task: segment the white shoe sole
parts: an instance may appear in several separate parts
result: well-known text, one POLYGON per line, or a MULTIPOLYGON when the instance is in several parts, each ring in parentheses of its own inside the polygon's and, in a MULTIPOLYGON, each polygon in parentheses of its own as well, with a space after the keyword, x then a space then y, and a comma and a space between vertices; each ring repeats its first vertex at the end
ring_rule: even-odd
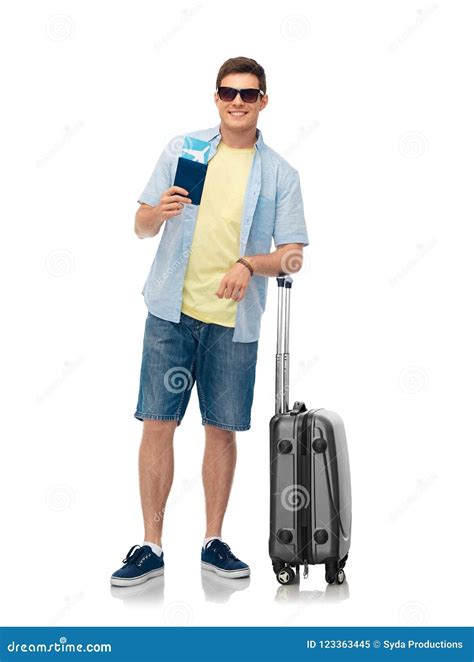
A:
POLYGON ((231 578, 235 578, 246 577, 250 575, 250 569, 248 568, 236 570, 232 570, 228 571, 220 569, 213 565, 205 562, 201 561, 201 565, 202 569, 210 571, 222 577, 231 578))
POLYGON ((145 582, 154 577, 161 576, 164 572, 164 567, 159 568, 144 574, 139 577, 130 579, 121 578, 111 576, 110 581, 111 585, 118 586, 132 586, 140 584, 145 582))

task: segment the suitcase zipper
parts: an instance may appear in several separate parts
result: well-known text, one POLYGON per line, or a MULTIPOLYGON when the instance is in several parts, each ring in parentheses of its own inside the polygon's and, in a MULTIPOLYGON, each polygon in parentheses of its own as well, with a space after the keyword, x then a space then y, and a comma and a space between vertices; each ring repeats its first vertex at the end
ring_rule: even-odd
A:
POLYGON ((304 566, 304 578, 308 577, 308 563, 312 563, 312 555, 310 539, 311 531, 311 504, 312 500, 311 489, 311 469, 309 464, 311 457, 307 440, 311 435, 307 430, 307 421, 309 412, 305 411, 303 415, 300 414, 299 426, 297 428, 297 434, 299 442, 298 482, 304 489, 309 498, 308 502, 298 511, 299 547, 299 560, 304 566))

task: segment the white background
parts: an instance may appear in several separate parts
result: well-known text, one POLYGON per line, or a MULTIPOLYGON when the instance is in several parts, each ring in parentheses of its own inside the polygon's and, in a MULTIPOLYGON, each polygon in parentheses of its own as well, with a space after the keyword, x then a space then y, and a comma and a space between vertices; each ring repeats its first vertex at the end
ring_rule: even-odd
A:
POLYGON ((20 2, 3 5, 0 26, 2 69, 2 341, 1 552, 1 625, 469 625, 472 593, 472 402, 473 398, 472 245, 473 201, 472 5, 468 2, 247 2, 194 2, 20 2), (132 230, 137 201, 165 144, 172 136, 219 123, 212 96, 218 68, 226 58, 252 56, 266 68, 269 102, 258 123, 265 141, 300 171, 310 242, 293 290, 291 399, 336 410, 346 422, 353 484, 353 538, 345 586, 326 588, 322 567, 311 568, 309 577, 298 586, 278 587, 268 556, 268 422, 273 412, 276 286, 272 279, 262 328, 251 431, 238 434, 238 464, 224 532, 235 553, 252 566, 251 581, 228 584, 201 574, 199 551, 205 527, 200 473, 204 437, 195 389, 184 421, 176 435, 176 472, 163 536, 167 576, 131 594, 110 591, 109 578, 132 545, 143 540, 136 460, 142 424, 134 419, 146 308, 140 293, 160 238, 138 241, 132 230))

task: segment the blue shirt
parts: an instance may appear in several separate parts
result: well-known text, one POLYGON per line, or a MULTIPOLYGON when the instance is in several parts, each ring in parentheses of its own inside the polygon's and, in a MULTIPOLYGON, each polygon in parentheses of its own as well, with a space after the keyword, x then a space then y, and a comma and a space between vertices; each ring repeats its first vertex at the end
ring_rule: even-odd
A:
MULTIPOLYGON (((269 254, 273 237, 275 246, 288 243, 309 244, 298 172, 281 156, 264 143, 261 131, 257 129, 256 150, 245 194, 241 223, 240 244, 240 255, 269 254)), ((163 223, 161 240, 142 292, 147 308, 153 315, 172 322, 180 322, 183 284, 192 243, 198 206, 188 202, 184 206, 181 214, 163 223)), ((250 278, 244 299, 237 303, 236 320, 232 342, 252 342, 259 339, 261 319, 266 303, 268 277, 255 274, 250 278)), ((180 135, 172 139, 161 154, 148 183, 137 202, 154 206, 158 204, 164 191, 173 185, 178 159, 181 154, 185 135, 180 135)), ((220 124, 213 128, 196 131, 186 134, 211 143, 209 159, 213 157, 221 139, 220 124)))

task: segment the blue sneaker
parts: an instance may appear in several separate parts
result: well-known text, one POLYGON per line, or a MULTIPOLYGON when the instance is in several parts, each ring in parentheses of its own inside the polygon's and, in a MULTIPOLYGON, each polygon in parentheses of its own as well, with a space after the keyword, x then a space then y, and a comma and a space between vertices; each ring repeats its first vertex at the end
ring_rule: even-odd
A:
POLYGON ((234 578, 246 577, 250 575, 250 571, 249 566, 234 556, 230 549, 229 545, 222 541, 217 539, 213 539, 207 543, 206 548, 202 548, 201 555, 201 563, 202 569, 208 570, 214 572, 221 577, 234 578))
POLYGON ((151 548, 147 545, 142 546, 134 545, 129 551, 126 557, 123 561, 124 564, 120 569, 113 573, 110 579, 111 584, 115 586, 131 586, 143 583, 152 578, 163 574, 164 570, 164 552, 159 556, 153 552, 151 548))

